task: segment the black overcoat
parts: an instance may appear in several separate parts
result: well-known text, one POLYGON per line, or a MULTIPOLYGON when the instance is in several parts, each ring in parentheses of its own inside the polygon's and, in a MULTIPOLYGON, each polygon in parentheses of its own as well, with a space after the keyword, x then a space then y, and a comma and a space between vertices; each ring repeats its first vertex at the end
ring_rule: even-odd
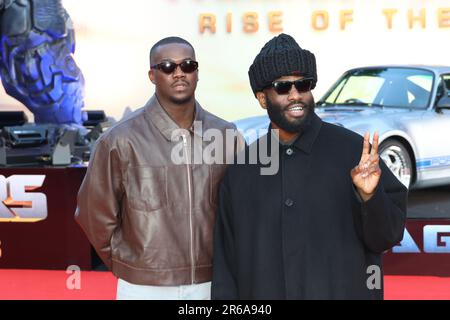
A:
POLYGON ((269 134, 248 147, 246 164, 233 164, 228 167, 220 188, 215 230, 212 293, 212 299, 383 299, 382 266, 382 253, 397 244, 403 237, 406 215, 407 189, 396 178, 380 159, 382 174, 374 196, 365 204, 359 199, 349 173, 360 161, 363 145, 363 138, 350 130, 324 122, 313 113, 310 127, 290 146, 279 145, 279 169, 275 175, 261 175, 262 161, 253 164, 249 163, 250 148, 267 143, 269 134))

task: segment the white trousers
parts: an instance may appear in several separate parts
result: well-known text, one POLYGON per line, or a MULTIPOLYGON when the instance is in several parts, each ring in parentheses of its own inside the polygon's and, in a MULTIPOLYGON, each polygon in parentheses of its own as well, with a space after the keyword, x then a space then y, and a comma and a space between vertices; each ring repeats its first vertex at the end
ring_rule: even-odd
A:
POLYGON ((138 285, 127 282, 122 279, 118 279, 117 294, 117 300, 210 300, 211 282, 207 282, 198 284, 175 286, 156 286, 138 285))

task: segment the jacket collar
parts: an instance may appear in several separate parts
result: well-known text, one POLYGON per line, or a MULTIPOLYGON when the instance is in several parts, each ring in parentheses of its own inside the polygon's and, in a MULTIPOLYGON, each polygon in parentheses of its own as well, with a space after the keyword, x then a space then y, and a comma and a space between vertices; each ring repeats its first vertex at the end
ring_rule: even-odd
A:
MULTIPOLYGON (((293 142, 291 146, 301 150, 308 154, 310 154, 314 143, 320 131, 322 124, 322 120, 315 112, 311 114, 311 117, 306 125, 305 129, 299 137, 293 142)), ((272 128, 271 124, 269 127, 269 133, 272 128)), ((280 148, 285 148, 288 146, 283 146, 280 148)))
POLYGON ((320 129, 322 125, 322 121, 320 117, 314 112, 311 115, 310 121, 307 125, 306 129, 296 140, 293 144, 293 146, 309 154, 310 154, 315 141, 318 135, 319 135, 320 129))
MULTIPOLYGON (((152 122, 155 126, 168 141, 171 141, 172 136, 172 132, 180 128, 176 123, 169 115, 160 104, 156 96, 157 95, 153 95, 144 107, 145 111, 145 115, 146 119, 152 122)), ((195 100, 195 117, 194 122, 200 122, 203 126, 192 126, 188 130, 193 133, 199 136, 199 137, 203 137, 203 131, 205 124, 205 112, 198 102, 195 100)))

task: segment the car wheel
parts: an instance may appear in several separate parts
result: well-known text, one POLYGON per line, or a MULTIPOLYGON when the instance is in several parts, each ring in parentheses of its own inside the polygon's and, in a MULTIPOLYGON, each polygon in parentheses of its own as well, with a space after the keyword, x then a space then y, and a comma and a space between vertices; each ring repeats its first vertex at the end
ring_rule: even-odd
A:
POLYGON ((411 185, 413 173, 411 158, 408 151, 401 142, 394 140, 387 140, 381 144, 379 150, 380 158, 384 161, 387 166, 397 178, 401 182, 409 189, 411 185))

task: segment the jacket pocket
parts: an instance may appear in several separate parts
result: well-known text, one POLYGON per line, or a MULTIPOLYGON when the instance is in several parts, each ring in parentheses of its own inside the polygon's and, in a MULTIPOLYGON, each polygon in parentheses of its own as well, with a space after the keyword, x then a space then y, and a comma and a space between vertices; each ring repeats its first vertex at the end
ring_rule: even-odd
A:
POLYGON ((167 167, 162 167, 139 166, 137 167, 130 167, 127 171, 127 184, 126 188, 128 201, 128 205, 131 209, 149 212, 161 209, 167 206, 168 201, 167 196, 167 167))

